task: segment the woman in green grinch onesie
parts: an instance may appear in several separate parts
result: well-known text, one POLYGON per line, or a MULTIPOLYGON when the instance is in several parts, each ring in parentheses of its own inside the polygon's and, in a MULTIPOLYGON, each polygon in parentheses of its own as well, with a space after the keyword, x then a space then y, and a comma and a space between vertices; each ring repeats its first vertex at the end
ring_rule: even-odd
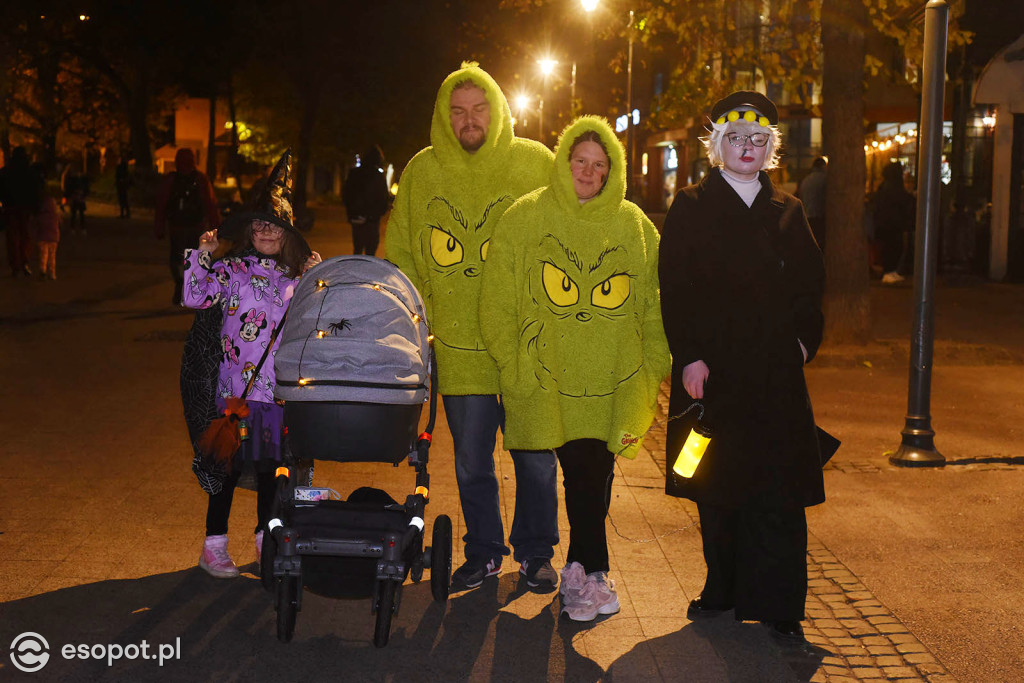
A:
MULTIPOLYGON (((456 472, 466 529, 465 563, 453 575, 454 583, 473 588, 500 571, 503 556, 508 554, 499 506, 498 483, 493 470, 496 433, 505 416, 498 395, 498 369, 481 340, 477 315, 481 277, 494 226, 504 211, 520 197, 546 183, 552 153, 538 143, 514 137, 509 106, 496 82, 475 64, 466 64, 446 78, 438 92, 431 127, 431 146, 414 156, 402 175, 395 204, 386 232, 386 256, 412 280, 424 298, 438 361, 439 387, 455 449, 456 472)), ((558 576, 549 563, 558 540, 555 457, 548 452, 527 457, 513 456, 517 481, 515 514, 509 539, 529 585, 553 587, 558 576)))
POLYGON ((513 453, 555 450, 563 471, 566 507, 570 525, 570 545, 562 575, 563 612, 576 621, 588 621, 620 609, 613 583, 606 577, 609 567, 605 527, 615 455, 634 458, 655 413, 658 388, 670 364, 658 298, 658 236, 654 227, 637 205, 625 200, 625 162, 623 148, 604 118, 586 116, 572 123, 562 134, 547 187, 524 196, 505 213, 494 234, 485 271, 480 310, 482 337, 500 369, 501 392, 506 411, 505 444, 513 453))

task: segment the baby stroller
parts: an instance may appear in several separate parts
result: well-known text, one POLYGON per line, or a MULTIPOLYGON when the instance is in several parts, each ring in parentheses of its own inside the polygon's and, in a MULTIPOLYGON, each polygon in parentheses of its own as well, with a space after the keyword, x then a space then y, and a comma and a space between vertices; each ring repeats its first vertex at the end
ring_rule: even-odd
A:
POLYGON ((450 517, 441 514, 433 523, 431 545, 424 548, 424 509, 429 496, 428 452, 436 414, 436 372, 422 300, 412 283, 393 265, 377 258, 356 255, 332 258, 310 270, 300 281, 293 296, 275 360, 277 383, 274 396, 285 401, 285 424, 292 455, 297 459, 398 464, 407 459, 416 471, 416 490, 400 504, 379 488, 361 487, 344 500, 330 500, 330 490, 299 486, 293 469, 278 468, 278 487, 261 554, 261 579, 266 590, 276 593, 277 637, 284 642, 291 641, 304 587, 328 597, 372 597, 372 610, 376 615, 374 645, 382 648, 389 639, 392 618, 399 606, 403 581, 409 576, 417 583, 428 567, 433 599, 444 603, 449 595, 452 561, 452 529, 450 517), (416 437, 423 402, 430 402, 427 431, 416 437))

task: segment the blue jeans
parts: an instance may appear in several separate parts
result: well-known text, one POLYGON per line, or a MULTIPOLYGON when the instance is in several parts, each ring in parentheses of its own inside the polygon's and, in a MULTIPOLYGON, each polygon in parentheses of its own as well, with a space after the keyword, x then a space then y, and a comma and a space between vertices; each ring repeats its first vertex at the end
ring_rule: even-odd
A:
MULTIPOLYGON (((504 532, 499 505, 499 486, 495 475, 494 454, 497 430, 504 427, 504 411, 498 397, 493 395, 443 396, 443 402, 450 431, 454 442, 456 474, 467 533, 464 537, 466 559, 480 560, 498 559, 510 553, 504 542, 504 532)), ((558 542, 556 478, 557 470, 556 456, 550 451, 511 451, 516 474, 516 497, 514 518, 509 540, 514 549, 514 559, 519 562, 534 558, 550 559, 558 542)))

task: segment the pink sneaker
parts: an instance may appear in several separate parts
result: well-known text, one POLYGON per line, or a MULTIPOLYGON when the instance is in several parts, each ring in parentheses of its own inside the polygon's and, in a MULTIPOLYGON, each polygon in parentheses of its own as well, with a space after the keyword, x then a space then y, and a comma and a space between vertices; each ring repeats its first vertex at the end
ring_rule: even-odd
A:
POLYGON ((565 602, 562 609, 572 620, 584 622, 594 620, 599 614, 606 615, 617 613, 621 608, 614 587, 614 583, 607 576, 605 572, 593 572, 587 576, 586 582, 579 593, 565 602))
POLYGON ((564 603, 568 600, 577 596, 584 587, 587 577, 583 566, 577 562, 571 562, 562 569, 559 591, 564 603))
POLYGON ((262 547, 264 535, 264 531, 262 530, 255 534, 255 543, 256 549, 257 565, 261 565, 261 559, 262 547))
POLYGON ((227 535, 222 535, 206 536, 201 557, 199 561, 199 566, 212 576, 219 578, 232 578, 239 576, 239 570, 228 553, 227 548, 227 535))

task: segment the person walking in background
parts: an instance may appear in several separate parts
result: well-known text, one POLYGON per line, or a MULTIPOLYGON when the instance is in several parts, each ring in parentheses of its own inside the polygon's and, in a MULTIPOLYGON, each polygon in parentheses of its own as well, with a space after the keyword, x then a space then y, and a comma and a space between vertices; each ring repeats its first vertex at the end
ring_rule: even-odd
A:
POLYGON ((0 171, 0 211, 5 227, 8 260, 13 278, 23 274, 31 275, 32 270, 29 264, 32 253, 32 226, 33 218, 38 206, 40 182, 32 171, 28 154, 23 146, 13 148, 5 165, 0 171))
POLYGON ((67 168, 62 180, 62 192, 70 213, 69 220, 69 228, 73 234, 86 235, 85 223, 86 201, 90 189, 88 179, 84 173, 79 172, 76 164, 72 162, 67 168))
POLYGON ((707 575, 701 594, 690 603, 686 615, 691 619, 716 616, 733 608, 735 619, 761 621, 780 637, 801 639, 807 588, 807 532, 805 508, 825 501, 818 437, 802 366, 814 358, 823 335, 824 266, 798 199, 776 188, 765 171, 777 166, 781 141, 775 104, 759 92, 739 91, 712 106, 710 135, 704 141, 712 169, 700 182, 681 191, 668 212, 662 235, 659 266, 662 314, 673 362, 667 440, 667 493, 697 502, 707 575), (699 401, 705 411, 700 423, 714 431, 705 453, 690 478, 675 473, 673 465, 700 414, 693 404, 699 401))
POLYGON ((212 186, 206 175, 197 169, 194 153, 188 147, 177 150, 175 161, 176 170, 166 176, 157 191, 154 232, 157 239, 163 239, 166 234, 169 238, 168 264, 174 284, 172 305, 180 305, 183 285, 183 268, 181 255, 186 248, 196 248, 199 243, 199 236, 209 229, 219 227, 221 220, 212 186))
POLYGON ((379 229, 381 218, 387 211, 390 203, 390 195, 385 174, 385 162, 379 146, 373 145, 360 155, 358 165, 349 172, 343 187, 343 198, 349 223, 352 228, 354 254, 364 254, 374 256, 379 243, 379 229))
POLYGON ((560 138, 547 189, 524 196, 505 213, 496 228, 484 270, 480 307, 481 333, 501 372, 500 388, 506 417, 504 444, 521 459, 553 449, 562 468, 570 541, 561 578, 562 612, 578 622, 619 611, 619 600, 609 573, 606 525, 616 455, 634 459, 656 412, 658 390, 671 365, 658 302, 658 234, 653 224, 635 204, 625 200, 625 152, 613 129, 600 117, 585 116, 569 125, 560 138))
POLYGON ((130 218, 131 212, 128 193, 129 189, 134 183, 127 155, 122 155, 120 161, 115 170, 115 183, 118 199, 120 213, 119 218, 130 218))
MULTIPOLYGON (((431 146, 418 153, 409 163, 400 180, 397 198, 386 231, 386 257, 406 274, 424 296, 437 356, 439 387, 454 445, 456 474, 465 525, 465 563, 454 572, 452 582, 470 588, 481 585, 486 577, 499 574, 503 557, 507 554, 494 461, 497 431, 505 419, 499 395, 499 371, 481 339, 478 309, 482 273, 495 223, 515 200, 547 183, 553 155, 539 143, 514 136, 509 104, 494 79, 475 64, 467 63, 444 80, 436 98, 430 133, 431 146)), ((512 452, 516 481, 515 513, 509 538, 524 578, 531 587, 552 588, 559 578, 550 563, 558 541, 555 455, 549 451, 524 457, 512 452)))
POLYGON ((38 210, 34 218, 34 236, 38 258, 38 278, 56 280, 55 268, 57 247, 60 237, 60 228, 61 218, 56 200, 43 192, 38 210))
POLYGON ((254 468, 257 484, 257 518, 255 544, 258 561, 275 488, 273 472, 282 459, 283 407, 274 401, 275 374, 272 354, 258 367, 274 329, 281 324, 296 282, 307 269, 320 262, 320 256, 311 249, 293 225, 290 182, 291 176, 290 153, 284 155, 271 175, 266 198, 257 211, 247 215, 245 221, 233 220, 232 225, 240 228, 240 234, 230 236, 236 246, 224 259, 214 262, 211 256, 219 247, 218 230, 203 232, 196 248, 183 250, 188 283, 183 292, 182 306, 202 310, 218 307, 221 311, 220 336, 221 343, 216 406, 223 412, 228 397, 240 397, 252 378, 252 389, 246 398, 249 409, 248 421, 251 438, 244 439, 229 463, 216 491, 208 490, 206 536, 198 565, 215 578, 238 577, 238 569, 227 550, 228 521, 235 488, 245 466, 254 468))
POLYGON ((903 281, 908 273, 905 252, 909 249, 910 237, 913 233, 916 209, 914 197, 905 188, 902 163, 894 162, 885 167, 882 173, 882 180, 870 201, 875 238, 879 242, 882 270, 882 283, 895 284, 903 281))
POLYGON ((820 250, 824 253, 826 240, 825 211, 827 166, 826 158, 819 157, 814 160, 810 173, 801 181, 796 195, 802 202, 812 232, 820 250))

